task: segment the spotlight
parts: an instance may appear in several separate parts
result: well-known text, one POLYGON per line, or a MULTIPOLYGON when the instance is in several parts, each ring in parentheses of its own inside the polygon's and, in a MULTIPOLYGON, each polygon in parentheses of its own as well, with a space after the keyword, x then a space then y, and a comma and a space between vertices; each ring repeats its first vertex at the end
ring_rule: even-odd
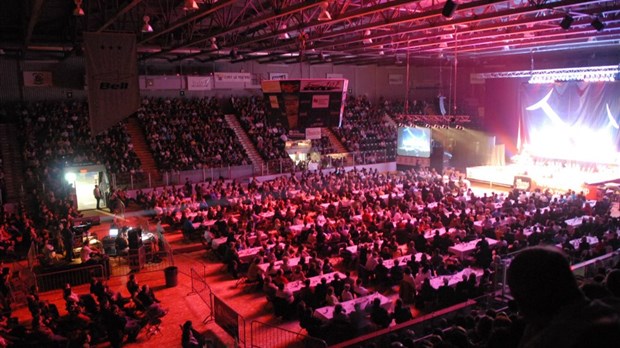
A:
POLYGON ((601 31, 605 28, 605 24, 601 22, 599 18, 597 17, 591 22, 591 26, 595 28, 596 30, 600 32, 601 31))
POLYGON ((83 1, 84 0, 74 0, 74 5, 75 3, 76 7, 73 11, 73 15, 76 16, 84 16, 85 14, 85 13, 81 6, 83 1))
POLYGON ((211 43, 210 48, 213 50, 218 50, 219 48, 217 44, 216 43, 216 39, 217 38, 213 37, 210 39, 211 43))
MULTIPOLYGON (((364 44, 372 44, 373 42, 371 38, 364 38, 363 41, 364 44)), ((370 29, 366 29, 364 33, 364 37, 367 37, 371 35, 371 31, 370 29)))
POLYGON ((447 0, 444 6, 442 11, 442 15, 447 18, 451 18, 456 10, 458 6, 459 5, 452 0, 447 0))
MULTIPOLYGON (((278 36, 280 38, 278 39, 285 40, 290 39, 290 35, 287 33, 283 33, 278 36)), ((287 29, 287 25, 285 24, 281 24, 280 29, 281 30, 285 30, 287 29)))
POLYGON ((143 18, 144 23, 142 27, 142 32, 153 32, 153 28, 152 27, 149 23, 150 21, 150 17, 147 15, 146 14, 143 18))
POLYGON ((186 11, 191 11, 199 9, 199 7, 195 0, 185 0, 183 9, 186 11))
POLYGON ((568 14, 567 13, 560 23, 560 27, 566 30, 568 30, 571 26, 574 20, 574 18, 568 14))
POLYGON ((327 9, 329 5, 330 4, 326 1, 324 1, 320 3, 321 11, 317 19, 319 20, 317 21, 328 21, 332 20, 332 19, 331 15, 327 9))

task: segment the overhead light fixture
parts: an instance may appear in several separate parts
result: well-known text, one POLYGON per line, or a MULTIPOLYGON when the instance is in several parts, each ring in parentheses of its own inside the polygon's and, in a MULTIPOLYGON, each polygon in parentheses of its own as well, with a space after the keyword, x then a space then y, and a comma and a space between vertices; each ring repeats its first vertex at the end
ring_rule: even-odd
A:
POLYGON ((324 1, 320 3, 321 11, 317 19, 319 20, 317 21, 331 21, 332 19, 331 15, 327 9, 329 5, 330 4, 326 1, 324 1))
POLYGON ((183 9, 186 11, 191 11, 199 9, 199 7, 195 0, 185 0, 183 9))
POLYGON ((230 52, 230 55, 231 61, 238 60, 242 58, 243 58, 240 54, 239 56, 238 50, 237 48, 233 48, 230 52))
POLYGON ((217 44, 216 43, 216 39, 217 38, 213 37, 209 40, 211 41, 210 49, 214 50, 218 50, 219 48, 217 44))
POLYGON ((458 6, 458 4, 452 0, 447 0, 442 10, 442 15, 447 18, 452 18, 458 6))
MULTIPOLYGON (((280 38, 278 39, 285 40, 290 39, 290 36, 287 32, 283 33, 278 36, 280 38)), ((285 30, 287 29, 287 25, 285 24, 281 24, 280 26, 280 30, 285 30)))
POLYGON ((150 17, 147 15, 146 14, 143 18, 144 23, 141 31, 144 32, 148 33, 153 32, 153 28, 152 27, 149 23, 150 21, 150 17))
POLYGON ((560 27, 566 30, 568 30, 571 26, 574 20, 574 18, 568 14, 566 14, 560 23, 560 27))
POLYGON ((365 29, 363 43, 366 44, 372 44, 373 42, 371 38, 368 38, 372 33, 370 29, 367 29, 366 31, 365 29))
POLYGON ((591 22, 591 26, 595 28, 596 30, 600 32, 601 31, 605 28, 605 24, 601 22, 601 20, 597 17, 591 22))
POLYGON ((74 0, 74 5, 75 3, 76 7, 73 11, 73 15, 76 16, 84 16, 85 14, 85 13, 81 6, 82 6, 82 4, 83 0, 74 0))

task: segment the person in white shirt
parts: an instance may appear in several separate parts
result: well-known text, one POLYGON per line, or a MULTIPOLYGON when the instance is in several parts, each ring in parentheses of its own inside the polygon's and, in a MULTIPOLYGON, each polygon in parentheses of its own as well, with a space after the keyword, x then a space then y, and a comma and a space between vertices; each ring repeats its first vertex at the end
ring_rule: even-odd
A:
POLYGON ((365 269, 369 272, 373 272, 378 264, 376 251, 375 253, 374 251, 371 256, 367 259, 367 261, 365 265, 365 269))
POLYGON ((346 284, 345 283, 344 288, 341 294, 341 301, 343 302, 353 300, 354 297, 352 291, 351 293, 351 288, 350 284, 346 284))
POLYGON ((334 293, 334 288, 331 286, 329 286, 327 290, 326 298, 325 298, 327 307, 328 306, 334 306, 340 302, 334 293))
POLYGON ((356 279, 355 284, 352 291, 360 297, 362 297, 367 295, 371 292, 369 290, 365 288, 362 284, 362 280, 363 279, 360 278, 356 279))

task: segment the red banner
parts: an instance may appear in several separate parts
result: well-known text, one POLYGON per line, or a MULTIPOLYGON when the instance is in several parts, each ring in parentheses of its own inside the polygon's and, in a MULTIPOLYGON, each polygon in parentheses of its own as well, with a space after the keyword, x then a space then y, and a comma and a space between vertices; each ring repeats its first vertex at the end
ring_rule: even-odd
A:
POLYGON ((138 79, 136 44, 136 38, 134 34, 112 33, 94 33, 84 32, 84 48, 86 60, 86 70, 88 90, 89 108, 91 132, 94 136, 108 129, 133 113, 140 107, 140 99, 138 79))

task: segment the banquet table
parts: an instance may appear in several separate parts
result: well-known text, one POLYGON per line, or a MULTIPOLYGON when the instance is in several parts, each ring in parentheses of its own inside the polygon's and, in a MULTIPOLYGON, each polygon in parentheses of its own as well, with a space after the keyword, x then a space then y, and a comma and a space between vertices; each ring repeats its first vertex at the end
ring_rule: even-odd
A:
MULTIPOLYGON (((599 243, 599 239, 595 236, 586 236, 586 240, 587 242, 590 246, 594 246, 598 244, 599 243)), ((571 240, 569 242, 575 249, 579 249, 579 247, 581 243, 582 238, 579 238, 571 240)), ((560 247, 561 249, 562 245, 563 244, 557 244, 556 246, 560 247)))
MULTIPOLYGON (((481 239, 477 239, 471 241, 457 244, 448 248, 448 251, 455 255, 462 260, 471 255, 475 249, 477 243, 481 241, 481 239)), ((499 242, 494 239, 490 238, 485 238, 491 248, 499 242)))
MULTIPOLYGON (((392 304, 391 300, 387 297, 379 293, 374 293, 363 297, 359 297, 349 301, 341 302, 340 304, 343 308, 344 312, 347 316, 351 313, 355 311, 355 304, 359 303, 363 311, 369 306, 371 306, 375 298, 379 298, 381 303, 381 307, 389 311, 391 308, 392 304)), ((315 317, 323 321, 328 321, 333 318, 334 306, 324 306, 326 307, 317 308, 314 313, 315 317)))
MULTIPOLYGON (((291 268, 294 267, 299 264, 300 258, 300 257, 289 258, 289 265, 291 268)), ((266 272, 269 267, 270 263, 262 263, 257 266, 264 272, 266 272)), ((280 268, 283 263, 282 259, 274 262, 274 265, 275 269, 280 269, 280 268)), ((306 263, 308 263, 312 258, 308 255, 306 258, 306 263)))
MULTIPOLYGON (((339 275, 340 279, 344 279, 346 277, 343 273, 339 272, 332 272, 329 273, 308 278, 306 278, 310 280, 310 286, 314 287, 320 283, 322 278, 325 278, 329 284, 334 278, 334 275, 337 274, 339 275)), ((290 282, 285 285, 286 289, 290 291, 295 294, 301 290, 304 286, 304 282, 299 280, 290 282)))
POLYGON ((455 274, 451 275, 439 276, 430 278, 430 283, 433 288, 436 289, 443 285, 444 279, 448 279, 448 286, 454 287, 458 282, 463 280, 464 275, 468 277, 472 273, 476 275, 477 278, 479 278, 484 274, 483 270, 479 269, 470 268, 466 268, 461 271, 455 274))
MULTIPOLYGON (((354 246, 349 246, 345 248, 345 249, 353 255, 357 255, 358 251, 358 245, 352 245, 354 246)), ((374 244, 374 242, 372 243, 361 243, 367 245, 371 248, 374 244)), ((381 239, 378 242, 380 248, 383 243, 383 239, 381 239)))
MULTIPOLYGON (((394 267, 395 261, 398 260, 399 262, 399 266, 404 267, 411 259, 412 255, 406 255, 391 259, 383 260, 383 264, 386 268, 390 269, 394 267)), ((424 253, 419 252, 414 255, 415 256, 415 260, 416 262, 420 262, 424 253)), ((427 258, 430 259, 430 258, 427 254, 427 258)))
MULTIPOLYGON (((238 252, 239 260, 243 263, 247 263, 251 262, 253 258, 259 254, 259 252, 264 248, 261 246, 257 247, 243 249, 239 251, 238 252)), ((267 247, 272 247, 276 245, 274 244, 270 244, 272 245, 267 245, 267 247)))
POLYGON ((584 219, 588 220, 592 216, 583 216, 581 217, 577 217, 570 219, 564 221, 569 229, 574 229, 581 226, 583 222, 584 219))

